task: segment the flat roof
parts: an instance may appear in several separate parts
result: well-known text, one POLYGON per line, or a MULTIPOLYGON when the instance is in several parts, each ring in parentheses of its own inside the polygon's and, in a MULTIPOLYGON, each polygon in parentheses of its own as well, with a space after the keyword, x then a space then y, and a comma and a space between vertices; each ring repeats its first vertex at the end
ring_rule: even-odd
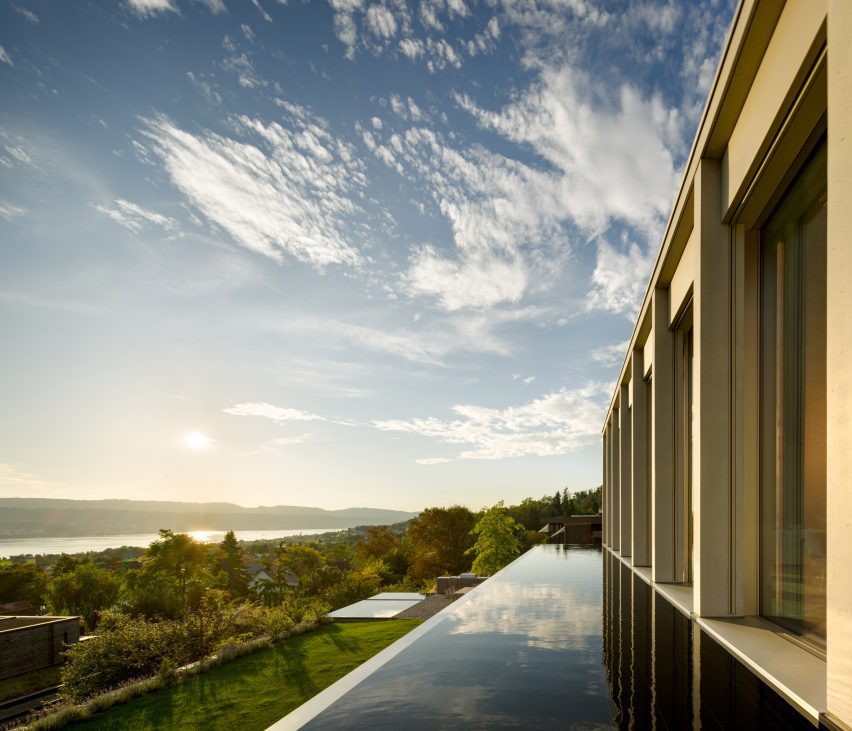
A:
POLYGON ((414 605, 420 601, 402 600, 389 600, 379 601, 363 600, 356 603, 331 612, 328 616, 337 619, 390 619, 414 605))

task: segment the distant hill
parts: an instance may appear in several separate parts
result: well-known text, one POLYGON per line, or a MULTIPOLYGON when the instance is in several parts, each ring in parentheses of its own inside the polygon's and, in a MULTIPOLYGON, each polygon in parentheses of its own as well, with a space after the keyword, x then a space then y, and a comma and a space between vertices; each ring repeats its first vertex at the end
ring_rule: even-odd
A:
POLYGON ((167 528, 177 531, 208 530, 269 530, 327 528, 348 528, 360 525, 379 525, 403 522, 415 517, 416 513, 383 509, 358 507, 334 510, 302 506, 265 506, 250 508, 228 503, 195 503, 112 499, 106 500, 77 500, 22 498, 0 498, 0 538, 43 537, 53 536, 61 537, 145 533, 167 528))

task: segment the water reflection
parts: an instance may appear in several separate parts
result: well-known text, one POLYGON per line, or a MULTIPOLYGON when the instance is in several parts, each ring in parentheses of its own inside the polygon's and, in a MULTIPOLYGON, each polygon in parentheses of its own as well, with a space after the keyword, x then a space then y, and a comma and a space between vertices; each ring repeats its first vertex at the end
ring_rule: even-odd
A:
POLYGON ((304 726, 310 729, 355 728, 419 729, 509 728, 598 729, 611 728, 612 709, 601 659, 601 552, 599 548, 561 550, 562 546, 548 545, 535 548, 444 612, 429 631, 304 726))
POLYGON ((610 693, 616 709, 611 722, 619 729, 718 729, 743 728, 788 729, 813 729, 812 725, 783 699, 688 618, 609 552, 604 551, 604 596, 603 656, 610 693))
MULTIPOLYGON (((725 729, 731 728, 812 729, 808 722, 775 693, 608 551, 590 547, 539 546, 430 621, 424 634, 306 723, 306 729, 578 729, 725 729)), ((284 718, 278 728, 292 728, 284 718)))

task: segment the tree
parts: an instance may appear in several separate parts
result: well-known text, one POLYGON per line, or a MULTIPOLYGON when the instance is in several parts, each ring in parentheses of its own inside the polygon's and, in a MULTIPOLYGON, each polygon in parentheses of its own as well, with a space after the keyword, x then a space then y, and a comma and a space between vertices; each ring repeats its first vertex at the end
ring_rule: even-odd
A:
POLYGON ((41 606, 44 602, 46 591, 46 573, 32 564, 0 565, 0 603, 4 603, 20 601, 29 602, 34 605, 41 606))
POLYGON ((502 500, 484 512, 472 530, 477 539, 468 553, 475 555, 472 568, 477 574, 492 575, 519 556, 523 550, 523 527, 509 515, 502 500))
POLYGON ((213 559, 213 572, 217 577, 217 583, 219 587, 225 589, 234 597, 243 597, 247 595, 249 578, 243 563, 243 552, 237 540, 233 531, 228 531, 223 540, 219 545, 213 559))
POLYGON ((205 568, 206 547, 186 534, 176 533, 167 529, 160 529, 160 540, 153 542, 144 556, 142 569, 128 571, 125 584, 131 612, 149 617, 181 617, 190 609, 190 599, 197 601, 199 586, 206 590, 214 582, 205 568), (192 597, 187 591, 192 587, 192 597))
POLYGON ((356 547, 357 552, 375 559, 381 559, 393 550, 401 545, 400 539, 391 532, 389 526, 386 525, 382 526, 374 526, 369 528, 367 536, 359 541, 356 547))
POLYGON ((449 508, 426 508, 417 518, 413 519, 409 527, 409 538, 413 546, 413 559, 408 573, 418 579, 423 580, 446 574, 454 575, 469 569, 470 561, 466 553, 472 544, 471 531, 476 521, 474 514, 466 507, 456 505, 449 508))
POLYGON ((61 571, 53 576, 48 585, 48 601, 52 613, 76 615, 82 616, 88 630, 93 630, 97 625, 101 612, 113 606, 118 598, 119 588, 119 581, 112 571, 98 569, 89 559, 75 564, 74 569, 61 571))

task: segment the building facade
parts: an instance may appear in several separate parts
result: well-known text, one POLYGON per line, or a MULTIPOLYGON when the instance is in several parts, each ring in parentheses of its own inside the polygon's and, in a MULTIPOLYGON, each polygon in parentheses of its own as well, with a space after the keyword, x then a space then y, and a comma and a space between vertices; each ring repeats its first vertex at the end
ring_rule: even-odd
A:
POLYGON ((606 418, 603 434, 604 542, 606 549, 812 721, 852 729, 852 318, 852 19, 852 1, 836 0, 743 0, 738 7, 606 418))

